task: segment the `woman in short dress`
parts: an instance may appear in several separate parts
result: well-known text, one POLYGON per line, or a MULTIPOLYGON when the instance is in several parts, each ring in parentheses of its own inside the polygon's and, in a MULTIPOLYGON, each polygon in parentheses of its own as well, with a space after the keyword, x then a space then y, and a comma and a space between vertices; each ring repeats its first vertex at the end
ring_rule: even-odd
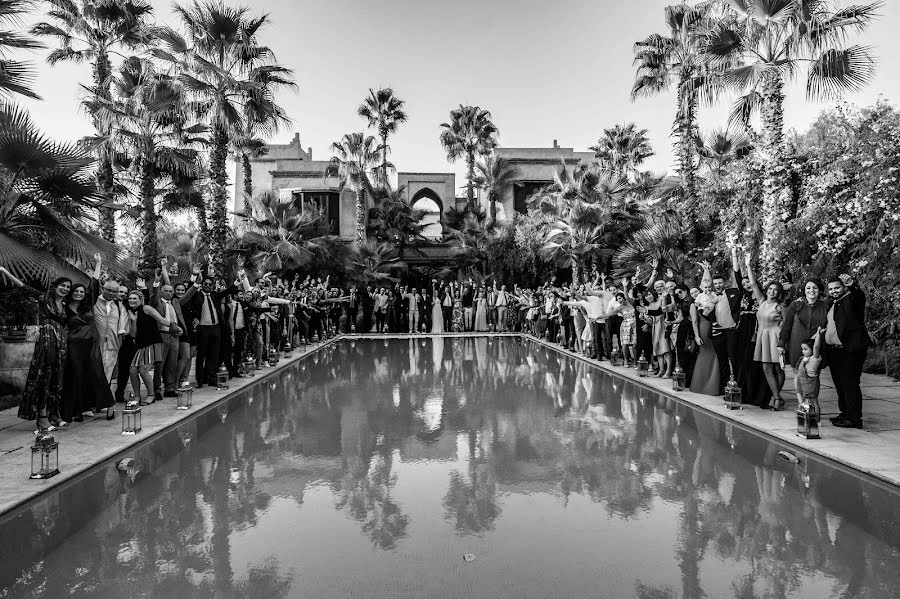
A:
POLYGON ((18 417, 25 420, 37 420, 37 432, 55 430, 57 426, 66 426, 66 422, 60 419, 60 399, 67 348, 67 323, 68 317, 65 307, 72 285, 71 279, 65 277, 57 278, 50 286, 49 291, 45 293, 34 289, 26 285, 4 268, 0 266, 0 283, 7 280, 33 297, 37 313, 38 338, 36 342, 21 401, 18 410, 18 417))
POLYGON ((634 355, 634 346, 636 338, 636 325, 635 310, 631 303, 626 299, 626 294, 619 292, 616 297, 621 306, 620 311, 622 319, 619 336, 623 354, 624 361, 626 367, 632 367, 636 365, 636 358, 634 355))
POLYGON ((662 297, 658 295, 655 290, 649 288, 644 291, 644 299, 648 304, 647 315, 651 318, 652 326, 651 330, 652 346, 652 354, 656 364, 657 375, 661 378, 672 378, 673 363, 671 352, 671 345, 669 337, 666 333, 665 315, 662 302, 662 297))
POLYGON ((168 327, 172 324, 163 316, 153 308, 145 304, 143 294, 138 291, 132 291, 128 297, 129 325, 129 334, 135 338, 135 354, 130 367, 131 384, 136 398, 141 399, 141 392, 140 383, 142 379, 148 391, 146 401, 141 401, 141 405, 150 405, 154 402, 153 388, 153 377, 149 370, 162 358, 160 326, 168 327))
POLYGON ((780 411, 785 405, 785 400, 780 396, 785 382, 785 373, 780 363, 781 354, 778 350, 778 344, 783 318, 783 305, 784 291, 780 282, 774 281, 766 285, 764 296, 760 290, 754 273, 750 266, 751 257, 748 253, 745 257, 747 268, 747 274, 750 280, 754 297, 759 303, 759 308, 757 312, 757 334, 753 360, 761 363, 765 377, 773 396, 769 404, 769 408, 774 411, 780 411))

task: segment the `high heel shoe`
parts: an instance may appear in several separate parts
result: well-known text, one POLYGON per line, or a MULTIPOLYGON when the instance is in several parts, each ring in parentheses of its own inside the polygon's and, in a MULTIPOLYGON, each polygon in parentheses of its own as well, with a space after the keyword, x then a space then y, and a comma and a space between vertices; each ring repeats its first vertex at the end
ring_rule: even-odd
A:
POLYGON ((62 420, 57 418, 48 418, 49 422, 53 425, 58 428, 62 428, 63 427, 68 426, 68 422, 62 420))
POLYGON ((37 436, 57 430, 57 427, 50 423, 49 419, 43 418, 48 424, 45 426, 41 424, 41 419, 39 418, 36 423, 37 427, 33 434, 37 436))
POLYGON ((111 407, 108 407, 106 411, 106 420, 114 420, 115 416, 115 409, 111 407))
POLYGON ((770 405, 770 410, 775 411, 781 411, 784 407, 786 403, 785 399, 777 398, 778 399, 773 399, 770 405))

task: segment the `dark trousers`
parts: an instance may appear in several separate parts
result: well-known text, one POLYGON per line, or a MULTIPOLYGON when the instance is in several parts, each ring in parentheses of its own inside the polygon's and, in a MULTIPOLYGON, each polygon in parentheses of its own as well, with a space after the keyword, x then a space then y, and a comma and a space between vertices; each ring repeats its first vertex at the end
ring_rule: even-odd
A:
POLYGON ((197 328, 197 352, 195 366, 195 375, 198 385, 209 384, 215 384, 215 379, 216 371, 219 361, 219 357, 221 342, 221 335, 219 325, 199 325, 197 328))
POLYGON ((154 393, 157 398, 162 396, 163 391, 170 392, 174 392, 176 385, 179 350, 179 339, 167 332, 161 332, 162 360, 155 363, 153 380, 154 384, 154 393))
POLYGON ((444 324, 444 328, 445 332, 451 332, 453 323, 453 311, 451 306, 442 306, 442 312, 444 324))
POLYGON ((555 344, 558 340, 558 320, 555 318, 547 318, 546 336, 547 340, 555 344))
POLYGON ((712 344, 717 356, 720 376, 720 394, 724 392, 725 387, 732 374, 731 363, 737 371, 743 357, 738 346, 738 338, 736 334, 736 330, 732 328, 722 331, 718 334, 712 336, 712 344))
POLYGON ((126 334, 122 340, 118 354, 117 367, 117 382, 115 396, 116 402, 125 402, 124 393, 129 381, 130 366, 135 354, 134 338, 126 334))
POLYGON ((825 357, 828 363, 837 394, 840 413, 851 421, 860 421, 862 417, 862 395, 860 385, 861 376, 867 353, 865 349, 858 351, 848 351, 844 348, 825 345, 825 357))
POLYGON ((246 335, 247 331, 245 328, 235 330, 234 337, 235 339, 231 355, 231 360, 229 365, 231 377, 238 374, 240 365, 243 360, 243 355, 245 352, 246 335))

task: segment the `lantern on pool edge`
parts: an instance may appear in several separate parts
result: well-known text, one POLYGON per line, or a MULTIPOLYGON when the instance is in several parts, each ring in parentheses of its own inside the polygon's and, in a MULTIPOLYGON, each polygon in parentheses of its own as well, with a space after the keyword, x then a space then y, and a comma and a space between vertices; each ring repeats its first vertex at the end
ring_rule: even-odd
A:
POLYGON ((41 433, 36 436, 34 444, 31 449, 32 453, 32 465, 30 479, 47 479, 59 474, 58 463, 58 443, 50 433, 41 433))
POLYGON ((817 405, 804 402, 799 404, 797 411, 797 435, 802 438, 809 439, 820 439, 819 428, 819 421, 820 415, 817 405))
POLYGON ((127 436, 135 435, 141 431, 142 425, 141 408, 137 402, 132 401, 127 403, 122 411, 122 435, 127 436))
POLYGON ((189 410, 192 406, 192 401, 193 389, 190 383, 186 382, 175 392, 177 393, 176 404, 176 409, 181 410, 189 410))
POLYGON ((274 346, 270 346, 267 355, 267 362, 268 366, 273 367, 278 363, 278 357, 279 355, 277 351, 274 346))
POLYGON ((730 410, 738 410, 742 409, 741 400, 742 389, 741 388, 734 379, 732 374, 725 388, 725 392, 724 399, 726 408, 730 410))
POLYGON ((216 386, 217 390, 226 390, 229 388, 228 383, 228 372, 226 368, 223 363, 219 368, 216 373, 216 386))
POLYGON ((619 367, 623 365, 624 361, 623 356, 621 352, 617 346, 611 353, 610 358, 610 362, 611 366, 615 367, 619 367))
POLYGON ((675 369, 674 369, 672 377, 672 385, 673 391, 679 392, 685 390, 686 386, 686 373, 680 365, 680 363, 676 363, 675 369))
POLYGON ((355 323, 351 323, 350 326, 350 330, 351 334, 355 334, 356 332, 356 328, 355 323))
POLYGON ((637 363, 638 376, 642 378, 646 378, 649 373, 649 363, 642 353, 637 363))
POLYGON ((311 338, 311 342, 314 344, 319 342, 319 339, 318 332, 314 332, 311 338))
POLYGON ((255 376, 254 370, 256 369, 256 364, 255 359, 251 353, 247 353, 244 359, 243 364, 244 376, 251 377, 255 376))
POLYGON ((293 348, 290 341, 286 340, 283 347, 283 359, 287 360, 291 358, 292 354, 293 348))

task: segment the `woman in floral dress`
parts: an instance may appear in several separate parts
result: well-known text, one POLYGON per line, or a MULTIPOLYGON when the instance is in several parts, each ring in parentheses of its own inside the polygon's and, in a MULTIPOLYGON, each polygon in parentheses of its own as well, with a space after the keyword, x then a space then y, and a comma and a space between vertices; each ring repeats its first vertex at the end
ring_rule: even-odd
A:
POLYGON ((67 348, 67 321, 66 302, 72 286, 71 279, 64 277, 58 278, 51 285, 48 293, 43 293, 26 285, 4 268, 0 266, 0 281, 5 279, 30 294, 37 310, 38 339, 34 351, 18 413, 19 418, 37 421, 38 431, 52 431, 58 426, 64 426, 68 424, 60 419, 60 399, 67 348))

